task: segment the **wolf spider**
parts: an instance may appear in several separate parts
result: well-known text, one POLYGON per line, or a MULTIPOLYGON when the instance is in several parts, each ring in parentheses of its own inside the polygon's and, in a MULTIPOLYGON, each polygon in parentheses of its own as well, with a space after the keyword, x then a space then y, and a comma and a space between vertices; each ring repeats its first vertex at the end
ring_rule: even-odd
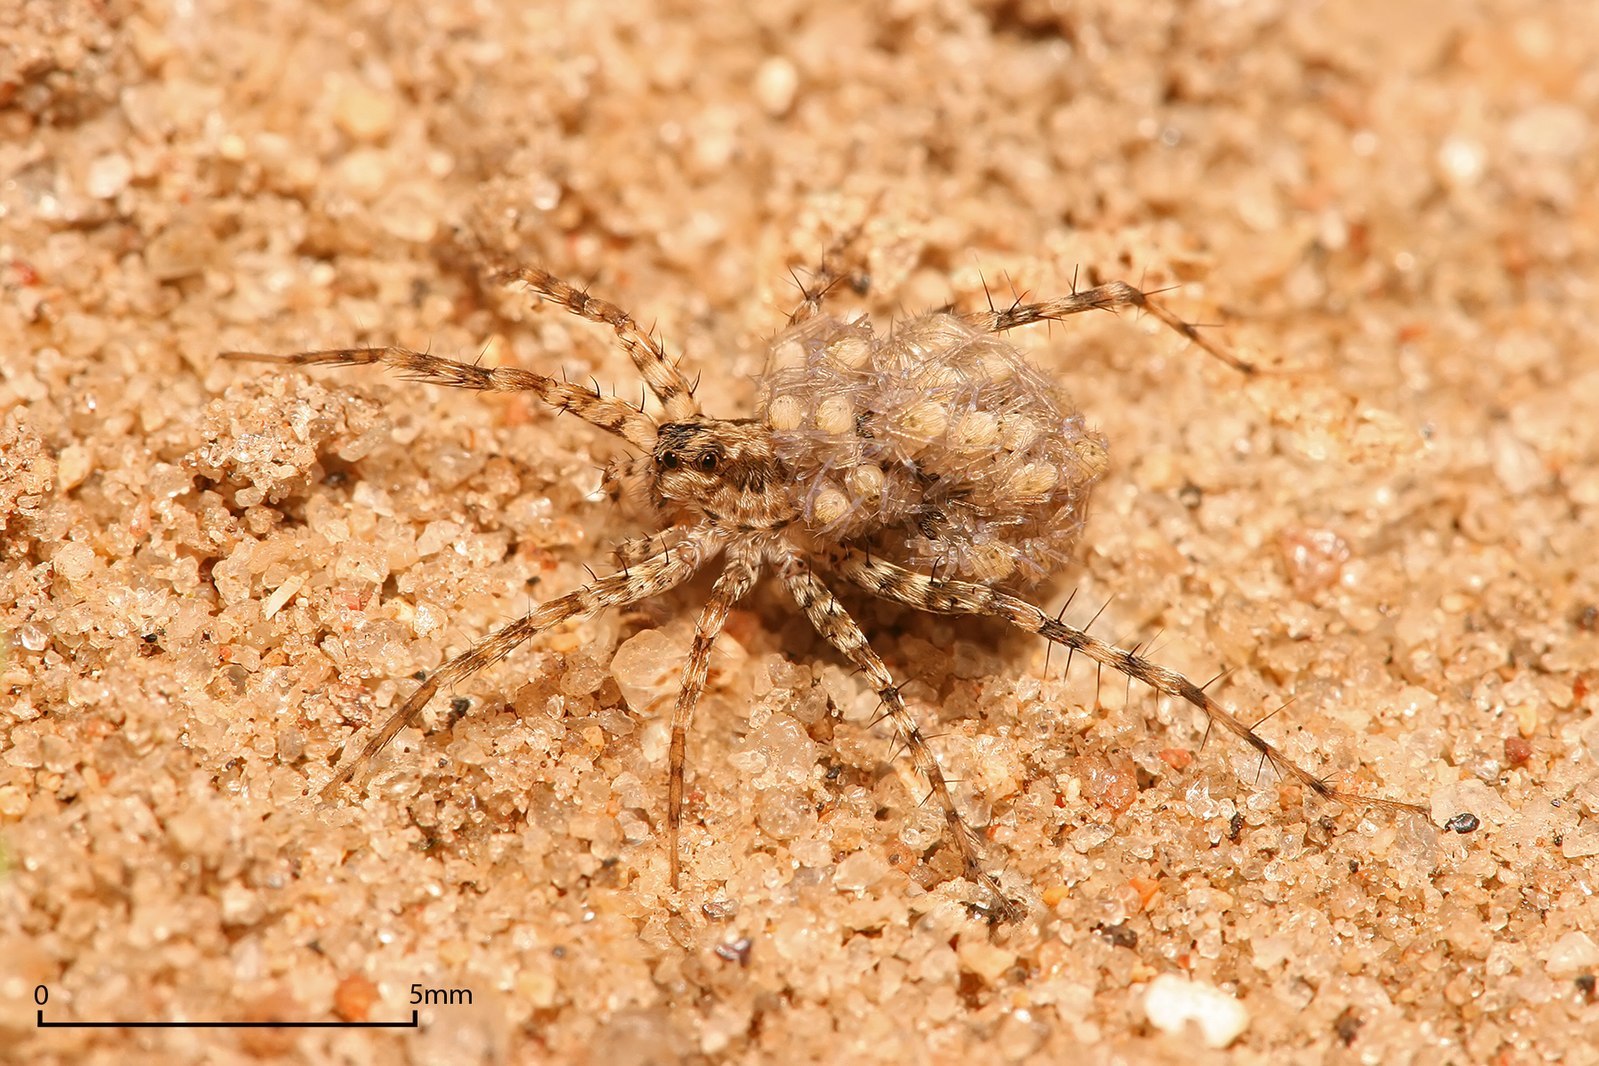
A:
POLYGON ((623 439, 636 452, 607 470, 610 485, 658 519, 658 531, 639 542, 618 571, 543 604, 488 636, 428 676, 320 792, 327 801, 420 715, 438 689, 458 684, 549 627, 665 593, 720 556, 723 565, 698 619, 671 720, 667 832, 671 885, 678 886, 687 727, 707 680, 710 653, 731 609, 770 566, 819 634, 866 677, 939 806, 968 876, 983 886, 1005 918, 1021 913, 983 866, 975 834, 963 820, 942 770, 884 662, 821 574, 922 611, 996 617, 1190 704, 1317 795, 1398 810, 1421 810, 1415 805, 1348 794, 1300 766, 1183 675, 1074 627, 1016 594, 1061 566, 1081 528, 1089 491, 1107 468, 1105 443, 1002 335, 1013 328, 1093 310, 1138 308, 1247 375, 1254 368, 1226 354, 1132 286, 1114 281, 1058 299, 965 313, 938 311, 914 317, 879 337, 863 317, 847 321, 822 312, 823 298, 842 277, 830 252, 772 347, 757 418, 722 419, 702 414, 690 387, 660 344, 621 309, 534 267, 501 271, 500 282, 522 281, 537 296, 613 331, 662 409, 663 417, 596 389, 519 368, 475 366, 390 345, 277 355, 228 351, 223 358, 292 365, 384 364, 414 381, 476 390, 525 392, 623 439))

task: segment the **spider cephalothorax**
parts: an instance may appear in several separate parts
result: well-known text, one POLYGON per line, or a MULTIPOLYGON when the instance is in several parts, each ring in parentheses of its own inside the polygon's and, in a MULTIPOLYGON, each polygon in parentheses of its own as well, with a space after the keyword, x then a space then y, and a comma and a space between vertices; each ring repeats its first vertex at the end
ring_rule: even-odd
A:
POLYGON ((989 891, 1004 914, 1016 912, 981 862, 977 841, 960 814, 942 771, 886 666, 822 575, 921 610, 997 617, 1189 703, 1318 795, 1416 811, 1414 805, 1348 796, 1296 764, 1186 678, 1063 622, 1017 594, 1060 566, 1081 529, 1088 495, 1107 468, 1106 444, 1002 335, 1014 327, 1095 309, 1141 308, 1242 372, 1251 372, 1129 285, 1113 282, 1057 300, 968 314, 938 312, 918 316, 880 337, 861 319, 846 321, 821 313, 821 301, 837 275, 826 263, 772 347, 757 419, 722 420, 705 416, 662 347, 623 311, 534 268, 507 272, 539 296, 612 330, 659 402, 665 418, 600 391, 523 369, 481 367, 394 347, 343 349, 283 355, 227 353, 230 358, 292 364, 384 364, 424 382, 474 389, 528 392, 623 439, 637 451, 610 471, 619 494, 643 505, 662 527, 628 548, 618 571, 541 605, 478 642, 429 676, 322 789, 327 799, 420 714, 438 689, 461 681, 550 626, 671 590, 720 555, 723 566, 700 615, 672 718, 667 829, 671 881, 677 886, 687 725, 706 681, 710 652, 731 608, 770 567, 821 636, 866 677, 940 808, 969 875, 989 891))
POLYGON ((789 475, 777 455, 772 435, 766 426, 753 420, 724 420, 701 417, 659 425, 655 444, 648 456, 647 481, 651 502, 658 511, 681 519, 698 517, 733 530, 776 529, 792 521, 798 512, 786 490, 789 475))

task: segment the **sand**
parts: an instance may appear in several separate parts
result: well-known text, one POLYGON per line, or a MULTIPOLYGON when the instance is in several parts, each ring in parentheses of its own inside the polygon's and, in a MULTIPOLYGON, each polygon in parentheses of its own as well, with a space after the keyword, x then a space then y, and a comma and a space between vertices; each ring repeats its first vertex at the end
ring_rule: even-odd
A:
POLYGON ((1474 1062, 1597 1061, 1599 632, 1599 273, 1599 8, 1580 2, 1113 4, 808 3, 554 6, 483 2, 11 3, 0 9, 0 939, 0 1059, 23 1062, 1474 1062), (735 610, 692 730, 683 888, 666 884, 664 713, 707 581, 628 611, 551 631, 444 698, 386 754, 368 788, 316 804, 341 749, 451 653, 600 570, 637 524, 596 492, 609 438, 527 401, 410 384, 367 370, 284 373, 216 355, 388 342, 638 389, 606 332, 486 280, 486 259, 541 264, 628 308, 685 358, 712 413, 749 412, 765 348, 796 299, 791 277, 854 226, 868 294, 840 293, 840 307, 893 316, 1118 278, 1142 285, 1263 371, 1247 379, 1137 315, 1087 315, 1016 337, 1110 440, 1111 462, 1074 564, 1038 596, 1100 632, 1193 676, 1263 726, 1294 758, 1358 791, 1425 804, 1431 819, 1315 801, 1171 703, 1045 651, 1034 637, 849 598, 925 727, 1023 920, 995 926, 876 714, 876 699, 770 587, 735 610), (416 989, 421 1029, 35 1029, 37 995, 49 1020, 408 1020, 416 989))

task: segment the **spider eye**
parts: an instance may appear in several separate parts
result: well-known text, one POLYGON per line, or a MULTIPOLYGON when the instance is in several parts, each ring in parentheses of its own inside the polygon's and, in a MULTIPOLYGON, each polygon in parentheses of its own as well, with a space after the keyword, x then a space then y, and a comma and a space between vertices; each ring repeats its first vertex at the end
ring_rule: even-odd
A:
POLYGON ((674 453, 668 452, 660 457, 659 462, 660 466, 664 469, 671 470, 676 469, 679 465, 678 457, 674 453))
POLYGON ((698 470, 705 473, 714 473, 717 469, 719 465, 719 457, 713 453, 706 453, 699 457, 696 461, 695 465, 698 470))

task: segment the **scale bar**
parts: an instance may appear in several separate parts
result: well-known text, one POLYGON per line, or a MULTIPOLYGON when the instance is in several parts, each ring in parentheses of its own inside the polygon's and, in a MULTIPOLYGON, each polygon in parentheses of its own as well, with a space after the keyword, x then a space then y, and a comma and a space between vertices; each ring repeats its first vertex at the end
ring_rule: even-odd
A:
POLYGON ((293 1029, 338 1028, 358 1029, 365 1028, 419 1028, 419 1012, 413 1009, 409 1021, 290 1021, 286 1022, 264 1021, 176 1021, 172 1022, 64 1021, 46 1021, 41 1008, 37 1013, 36 1028, 127 1028, 150 1029, 194 1028, 209 1029, 293 1029))

